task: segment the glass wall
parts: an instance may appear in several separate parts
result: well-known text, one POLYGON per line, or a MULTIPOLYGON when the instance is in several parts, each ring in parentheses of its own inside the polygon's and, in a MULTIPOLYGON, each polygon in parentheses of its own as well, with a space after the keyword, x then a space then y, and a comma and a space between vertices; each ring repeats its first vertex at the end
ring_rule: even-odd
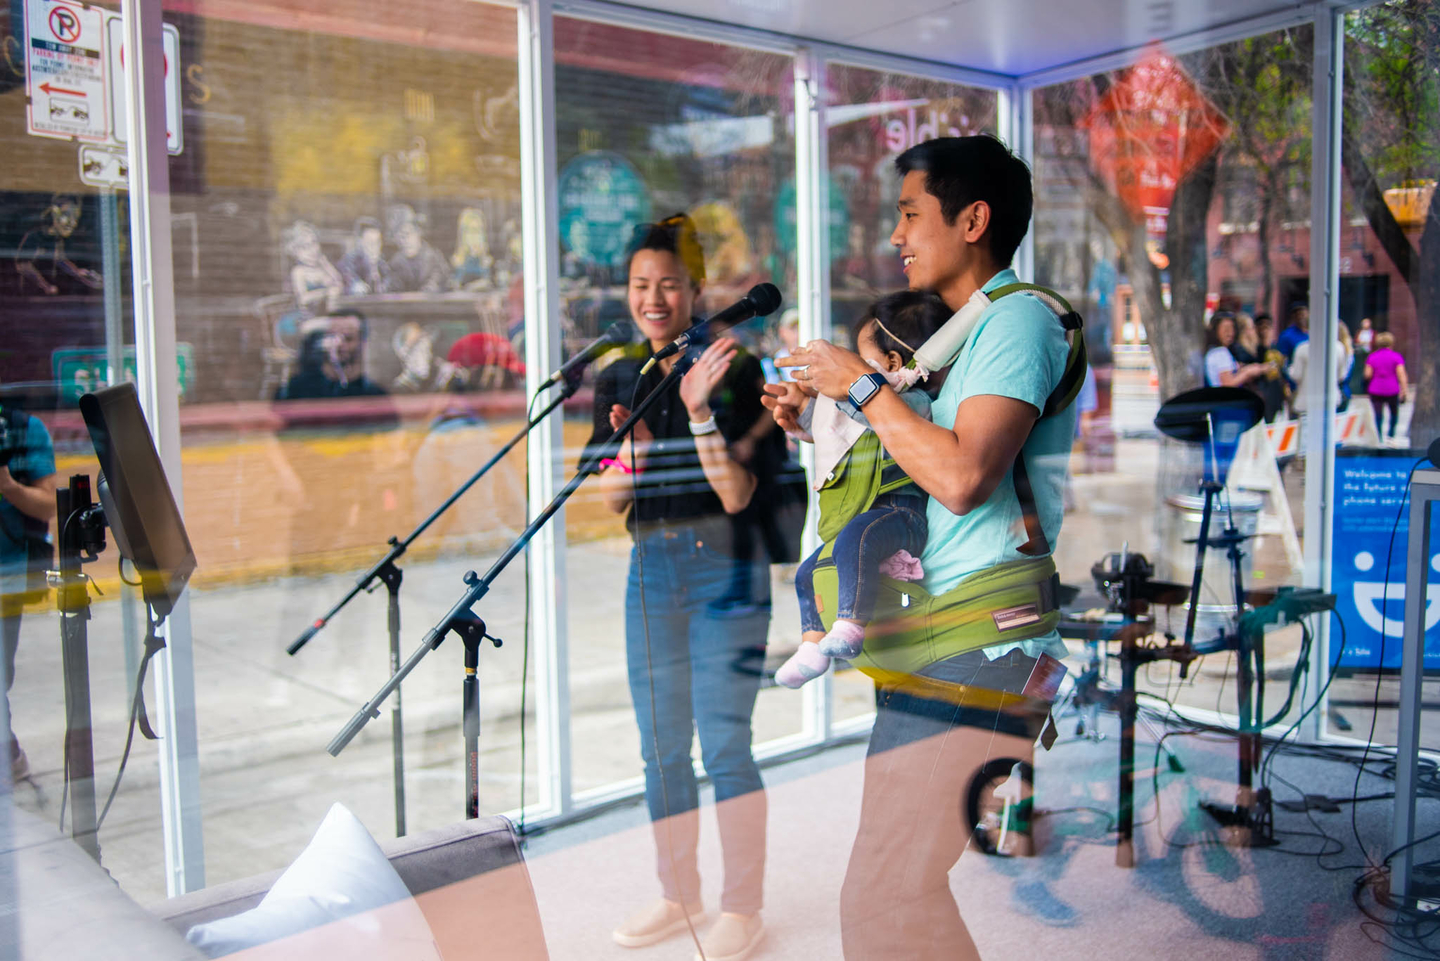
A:
MULTIPOLYGON (((1161 401, 1207 382, 1207 359, 1216 341, 1206 339, 1216 313, 1234 315, 1237 363, 1267 362, 1255 321, 1271 322, 1267 341, 1291 323, 1295 308, 1306 304, 1310 277, 1311 28, 1308 25, 1178 56, 1149 47, 1125 68, 1034 91, 1035 279, 1063 294, 1085 317, 1093 385, 1082 391, 1064 534, 1058 551, 1062 581, 1095 591, 1090 566, 1124 547, 1144 554, 1155 566, 1155 577, 1189 586, 1202 505, 1198 486, 1203 472, 1201 447, 1161 436, 1152 423, 1161 401)), ((1245 383, 1267 403, 1278 459, 1262 437, 1264 426, 1248 437, 1227 480, 1238 529, 1260 535, 1246 546, 1244 576, 1248 588, 1267 590, 1304 581, 1305 458, 1299 457, 1297 427, 1303 410, 1303 376, 1288 356, 1268 355, 1269 366, 1246 375, 1245 383)), ((1235 709, 1231 654, 1207 656, 1183 684, 1172 663, 1155 667, 1141 682, 1154 693, 1179 703, 1232 713, 1235 709)), ((1197 640, 1214 635, 1234 601, 1221 549, 1208 551, 1197 627, 1197 640)), ((1280 697, 1300 648, 1298 631, 1270 641, 1270 670, 1280 697)), ((1182 637, 1185 611, 1176 606, 1165 627, 1182 637)))
MULTIPOLYGON (((1406 478, 1440 431, 1440 326, 1434 312, 1440 290, 1440 239, 1436 187, 1440 166, 1435 107, 1440 90, 1431 64, 1436 46, 1436 15, 1432 3, 1386 3, 1344 16, 1344 101, 1346 124, 1342 144, 1339 314, 1356 347, 1355 367, 1349 380, 1353 408, 1373 417, 1381 446, 1337 451, 1332 583, 1346 634, 1332 627, 1331 646, 1343 670, 1333 686, 1332 703, 1355 727, 1368 728, 1369 703, 1377 701, 1374 738, 1387 744, 1396 741, 1396 713, 1388 708, 1400 700, 1395 677, 1369 677, 1375 667, 1400 667, 1403 584, 1408 561, 1398 535, 1391 546, 1388 534, 1402 505, 1406 478)), ((1425 668, 1436 669, 1434 606, 1427 622, 1425 668)), ((1421 744, 1434 744, 1435 711, 1423 711, 1421 744)), ((1431 597, 1440 561, 1430 557, 1431 597)))
MULTIPOLYGON (((110 126, 106 103, 96 103, 93 118, 84 98, 64 97, 31 116, 27 110, 24 16, 18 6, 0 25, 6 58, 0 64, 0 141, 7 160, 0 168, 0 414, 0 460, 10 479, 41 491, 41 504, 24 508, 16 496, 0 498, 0 607, 6 648, 15 644, 13 686, 8 693, 11 735, 0 758, 10 763, 10 775, 27 777, 15 785, 16 819, 32 816, 57 824, 64 787, 67 681, 79 676, 73 660, 67 672, 61 644, 61 623, 50 595, 15 568, 37 526, 55 527, 46 475, 63 488, 74 474, 91 483, 98 468, 75 398, 135 362, 130 283, 129 203, 125 192, 97 187, 81 166, 82 147, 68 139, 77 132, 103 137, 110 126), (37 505, 51 508, 47 517, 36 513, 37 505)), ((131 679, 139 660, 143 625, 121 632, 120 603, 101 603, 89 625, 88 664, 96 776, 92 782, 102 804, 124 745, 131 679)), ((108 814, 103 842, 117 879, 142 891, 165 891, 160 860, 150 853, 159 846, 159 808, 154 751, 144 751, 131 766, 125 790, 108 814)), ((111 14, 96 8, 56 26, 79 42, 102 43, 111 14)), ((122 593, 112 548, 85 568, 112 602, 122 593)), ((75 800, 70 800, 66 830, 75 821, 75 800)), ((124 611, 135 614, 133 598, 127 590, 124 611)))
MULTIPOLYGON (((175 2, 165 16, 174 107, 169 222, 173 256, 184 510, 200 566, 190 587, 205 884, 252 876, 291 862, 333 801, 346 803, 378 839, 400 833, 394 768, 402 758, 406 833, 449 824, 464 816, 461 643, 451 637, 402 685, 404 736, 396 743, 389 704, 336 759, 324 747, 392 672, 385 585, 375 580, 292 656, 285 650, 512 436, 526 420, 524 337, 553 324, 569 357, 629 312, 625 266, 632 229, 682 211, 695 221, 708 270, 697 314, 723 309, 762 281, 782 289, 783 311, 735 330, 747 354, 768 362, 781 347, 785 310, 798 303, 794 70, 790 55, 564 16, 555 18, 556 193, 560 315, 524 316, 516 11, 469 2, 316 10, 281 0, 246 6, 175 2)), ((1161 401, 1206 380, 1216 316, 1231 314, 1238 355, 1274 423, 1246 437, 1227 484, 1254 589, 1301 583, 1306 574, 1304 426, 1303 369, 1251 327, 1268 313, 1274 333, 1300 325, 1312 278, 1311 31, 1308 25, 1180 55, 1150 46, 1123 68, 1033 90, 1036 281, 1057 289, 1085 315, 1093 378, 1081 394, 1059 574, 1097 608, 1090 567, 1121 549, 1146 553, 1164 582, 1188 583, 1198 520, 1199 449, 1159 436, 1152 423, 1161 401)), ((76 402, 85 390, 135 376, 129 207, 114 87, 97 113, 63 98, 35 101, 16 58, 34 28, 0 21, 0 232, 0 406, 30 411, 47 428, 59 481, 97 468, 76 402)), ((1338 311, 1314 329, 1344 331, 1353 347, 1340 374, 1357 446, 1339 455, 1409 465, 1436 428, 1434 326, 1422 322, 1435 291, 1434 90, 1416 74, 1427 26, 1402 4, 1346 15, 1345 152, 1338 311), (1364 360, 1389 334, 1411 373, 1391 445, 1364 360)), ((1001 130, 996 92, 828 60, 826 71, 830 328, 846 341, 872 299, 905 283, 892 247, 897 153, 929 137, 1001 130)), ((552 708, 569 733, 571 798, 555 798, 546 815, 639 789, 640 738, 626 675, 625 587, 631 538, 591 481, 567 504, 562 572, 569 695, 552 708)), ((402 659, 525 525, 524 442, 405 548, 398 652, 402 659)), ((528 642, 528 582, 523 563, 510 566, 475 610, 505 646, 480 652, 480 811, 512 811, 540 798, 538 745, 528 642)), ((49 823, 74 806, 64 775, 66 676, 53 606, 36 602, 22 615, 11 723, 25 754, 17 806, 49 823)), ((121 758, 145 623, 112 545, 85 568, 97 591, 88 633, 97 779, 102 801, 121 758)), ((101 835, 105 866, 135 900, 152 904, 167 894, 161 772, 153 744, 137 745, 101 835)), ((1141 675, 1142 690, 1187 707, 1234 710, 1234 660, 1218 653, 1180 678, 1168 664, 1141 675)), ((816 734, 817 700, 764 681, 753 719, 757 749, 776 751, 816 734)), ((791 569, 772 565, 767 677, 799 640, 791 569)), ((594 425, 595 384, 613 356, 596 362, 563 412, 563 463, 573 470, 594 425)), ((874 708, 872 682, 847 670, 830 679, 830 717, 854 730, 874 708)), ((1336 590, 1358 599, 1375 558, 1335 527, 1336 590)), ((1269 704, 1282 702, 1304 643, 1295 629, 1270 635, 1269 704)), ((1209 554, 1198 638, 1214 637, 1227 613, 1225 558, 1209 554)), ((53 29, 98 31, 97 51, 120 58, 113 11, 85 7, 53 29)), ((1377 648, 1387 610, 1373 636, 1341 652, 1358 670, 1396 657, 1377 648)), ((1075 668, 1102 653, 1073 644, 1075 668)), ((1183 632, 1179 606, 1159 626, 1183 632)))
MULTIPOLYGON (((705 259, 706 282, 696 310, 705 315, 731 305, 757 283, 774 282, 787 305, 795 303, 795 164, 791 59, 782 55, 557 16, 556 23, 557 149, 562 261, 562 318, 568 343, 585 344, 615 319, 627 317, 626 252, 634 228, 682 212, 693 218, 705 259)), ((566 590, 568 594, 574 789, 578 793, 607 786, 621 773, 640 774, 640 745, 625 672, 624 592, 631 542, 620 516, 607 509, 593 481, 581 489, 566 508, 566 590)), ((760 695, 753 719, 756 744, 801 731, 800 695, 767 687, 760 695)), ((794 649, 797 618, 793 590, 776 567, 772 590, 771 651, 794 649)), ((777 349, 778 315, 748 322, 734 331, 747 352, 765 360, 777 349)), ((567 465, 573 465, 594 424, 589 408, 572 410, 566 421, 567 465)))
MULTIPOLYGON (((285 648, 386 553, 386 538, 406 535, 523 423, 519 241, 519 138, 514 11, 464 2, 304 20, 282 3, 211 15, 188 6, 165 13, 166 31, 178 39, 178 152, 169 159, 185 515, 200 565, 191 586, 202 814, 209 884, 285 865, 334 801, 346 803, 379 838, 397 833, 391 715, 386 711, 336 760, 324 753, 329 740, 390 675, 385 587, 359 596, 292 658, 285 648)), ((107 380, 106 313, 113 291, 128 328, 126 194, 93 185, 113 175, 124 150, 27 137, 24 83, 3 93, 4 215, 12 265, 3 270, 4 383, 31 394, 56 435, 60 476, 93 468, 76 408, 78 394, 107 380)), ((524 524, 523 445, 422 536, 404 557, 400 646, 405 655, 462 591, 461 573, 484 564, 524 524)), ((460 709, 463 646, 453 639, 431 655, 402 687, 407 831, 458 821, 465 814, 460 709)), ((481 809, 507 810, 520 804, 519 718, 525 574, 516 566, 478 612, 510 646, 482 654, 481 809)), ((20 803, 53 820, 61 800, 63 705, 53 614, 25 618, 15 724, 34 776, 20 803)), ((138 745, 102 835, 111 872, 142 902, 165 894, 154 748, 138 745)), ((113 557, 88 566, 102 591, 91 626, 97 770, 108 788, 125 736, 127 663, 121 637, 135 638, 134 605, 121 606, 113 557)), ((534 752, 526 792, 534 798, 534 752)))

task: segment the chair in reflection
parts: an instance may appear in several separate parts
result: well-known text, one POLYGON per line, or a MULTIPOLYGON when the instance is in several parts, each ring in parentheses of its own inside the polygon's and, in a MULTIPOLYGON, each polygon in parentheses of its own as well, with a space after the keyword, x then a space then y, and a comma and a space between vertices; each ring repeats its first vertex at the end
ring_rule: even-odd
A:
POLYGON ((255 300, 252 311, 260 322, 265 345, 262 349, 263 367, 258 395, 261 400, 273 399, 276 393, 292 376, 299 354, 300 322, 304 317, 291 294, 286 293, 266 296, 255 300))

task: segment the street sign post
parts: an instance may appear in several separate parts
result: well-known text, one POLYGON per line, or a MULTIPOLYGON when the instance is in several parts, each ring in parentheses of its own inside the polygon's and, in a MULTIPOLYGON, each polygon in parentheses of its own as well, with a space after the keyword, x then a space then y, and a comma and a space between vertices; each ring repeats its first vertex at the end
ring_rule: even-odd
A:
POLYGON ((25 0, 26 22, 27 131, 32 135, 92 142, 106 141, 109 133, 109 98, 106 88, 104 48, 104 10, 65 0, 25 0))
MULTIPOLYGON (((114 147, 123 155, 130 131, 125 92, 123 21, 120 14, 72 0, 25 0, 27 39, 25 50, 28 95, 27 127, 29 134, 114 147)), ((180 38, 178 28, 167 22, 162 29, 168 154, 177 156, 184 149, 180 83, 180 38)), ((81 150, 79 161, 83 183, 122 189, 128 186, 126 173, 107 151, 81 150)))
POLYGON ((128 159, 126 151, 106 145, 90 144, 81 144, 78 155, 80 179, 84 184, 115 189, 128 189, 128 159))
MULTIPOLYGON (((122 17, 116 13, 107 13, 105 19, 106 49, 108 67, 107 84, 112 118, 111 140, 122 147, 128 142, 129 121, 125 98, 125 79, 122 17)), ((183 137, 179 79, 180 71, 180 41, 178 28, 168 23, 163 25, 164 79, 166 111, 167 151, 171 156, 181 154, 183 147, 183 137)))

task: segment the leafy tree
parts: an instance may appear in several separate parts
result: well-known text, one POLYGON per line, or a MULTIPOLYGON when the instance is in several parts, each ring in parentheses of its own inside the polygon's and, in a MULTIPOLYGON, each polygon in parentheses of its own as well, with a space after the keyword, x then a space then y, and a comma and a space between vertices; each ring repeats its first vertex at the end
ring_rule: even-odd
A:
MULTIPOLYGON (((1178 184, 1170 209, 1165 245, 1172 291, 1168 306, 1162 295, 1163 272, 1148 258, 1146 230, 1082 153, 1064 162, 1067 179, 1085 184, 1088 204, 1120 252, 1148 332, 1163 397, 1197 384, 1201 375, 1196 359, 1204 334, 1200 324, 1208 285, 1207 216, 1219 185, 1253 171, 1261 261, 1260 303, 1271 303, 1275 272, 1270 260, 1272 230, 1288 217, 1291 190, 1309 196, 1313 30, 1303 26, 1200 51, 1179 59, 1198 87, 1230 121, 1230 133, 1219 151, 1194 168, 1178 184)), ((1385 201, 1384 190, 1407 183, 1433 181, 1440 172, 1440 0, 1395 0, 1348 15, 1342 165, 1354 202, 1415 297, 1420 342, 1406 362, 1417 392, 1412 434, 1419 442, 1440 430, 1440 191, 1434 192, 1417 250, 1385 201)), ((1078 129, 1119 75, 1103 74, 1036 93, 1037 122, 1078 129)))
POLYGON ((1261 277, 1256 303, 1264 310, 1274 304, 1274 271, 1270 245, 1279 221, 1290 219, 1287 201, 1292 187, 1303 187, 1307 200, 1311 159, 1311 85, 1308 28, 1256 37, 1207 51, 1204 57, 1210 61, 1206 93, 1231 120, 1231 136, 1223 148, 1222 165, 1234 173, 1238 168, 1253 170, 1256 207, 1255 221, 1260 255, 1261 277))
MULTIPOLYGON (((1198 359, 1203 337, 1201 325, 1208 285, 1207 215, 1214 198, 1219 168, 1219 155, 1213 152, 1184 176, 1177 185, 1170 206, 1163 259, 1170 276, 1170 298, 1166 302, 1162 269, 1149 255, 1147 227, 1118 196, 1115 185, 1097 171, 1085 151, 1060 161, 1064 179, 1083 185, 1088 206, 1115 245, 1130 281, 1147 334, 1163 397, 1198 384, 1202 369, 1198 359)), ((1037 92, 1035 104, 1037 124, 1072 129, 1082 128, 1103 103, 1106 93, 1122 78, 1116 73, 1105 73, 1037 92)), ((1219 61, 1214 58, 1201 59, 1202 78, 1210 75, 1219 61)))
POLYGON ((1412 439, 1419 444, 1440 433, 1440 190, 1432 194, 1417 250, 1385 201, 1385 189, 1435 180, 1440 173, 1440 0, 1397 0, 1350 14, 1347 18, 1346 71, 1341 162, 1355 202, 1414 298, 1418 338, 1417 349, 1407 353, 1407 370, 1415 387, 1415 408, 1410 430, 1412 439))

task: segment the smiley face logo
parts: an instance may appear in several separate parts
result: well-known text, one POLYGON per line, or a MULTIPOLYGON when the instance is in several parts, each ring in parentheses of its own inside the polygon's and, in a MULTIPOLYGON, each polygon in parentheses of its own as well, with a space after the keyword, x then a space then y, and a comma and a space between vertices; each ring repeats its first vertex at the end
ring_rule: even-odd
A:
MULTIPOLYGON (((1390 611, 1398 611, 1405 598, 1406 590, 1404 583, 1389 583, 1378 580, 1356 581, 1353 585, 1353 600, 1357 611, 1366 625, 1385 636, 1399 638, 1403 633, 1403 620, 1387 616, 1390 611)), ((1426 595, 1425 628, 1427 632, 1440 624, 1440 575, 1440 557, 1439 553, 1431 558, 1432 577, 1426 595)), ((1353 567, 1362 575, 1374 573, 1378 577, 1384 577, 1384 571, 1376 571, 1376 559, 1369 551, 1361 551, 1353 557, 1353 567)))

